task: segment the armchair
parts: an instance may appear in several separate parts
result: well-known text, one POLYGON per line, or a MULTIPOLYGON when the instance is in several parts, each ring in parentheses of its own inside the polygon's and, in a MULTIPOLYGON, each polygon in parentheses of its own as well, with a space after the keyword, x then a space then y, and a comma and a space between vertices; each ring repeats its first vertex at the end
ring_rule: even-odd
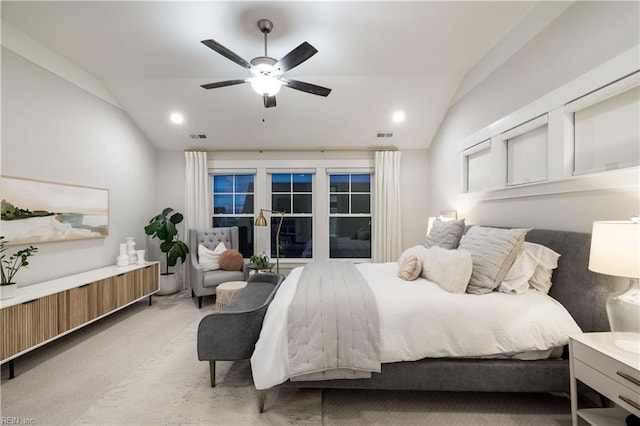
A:
POLYGON ((204 272, 199 264, 198 255, 198 245, 201 244, 212 251, 222 241, 228 249, 231 248, 238 250, 239 246, 239 234, 238 227, 219 227, 217 228, 207 228, 191 229, 189 232, 189 241, 190 259, 189 263, 190 273, 190 284, 192 292, 192 296, 198 296, 198 308, 202 308, 202 300, 204 296, 212 295, 216 295, 216 287, 220 284, 231 281, 247 281, 249 276, 249 270, 247 262, 245 262, 242 271, 234 271, 216 270, 204 272))

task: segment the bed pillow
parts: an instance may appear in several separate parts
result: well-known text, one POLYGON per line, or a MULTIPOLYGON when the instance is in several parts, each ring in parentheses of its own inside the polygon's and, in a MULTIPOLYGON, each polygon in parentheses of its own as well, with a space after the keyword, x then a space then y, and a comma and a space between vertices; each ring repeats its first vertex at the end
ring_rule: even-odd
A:
POLYGON ((537 261, 537 266, 535 271, 529 281, 530 287, 544 294, 548 294, 552 284, 551 280, 553 271, 558 265, 558 260, 560 255, 551 249, 540 244, 525 242, 523 245, 524 250, 533 255, 537 261))
POLYGON ((199 264, 203 271, 208 271, 220 269, 219 259, 220 259, 221 254, 227 249, 223 242, 220 242, 213 251, 200 244, 198 247, 198 260, 199 264))
POLYGON ((437 284, 447 292, 461 294, 465 292, 471 276, 473 267, 471 254, 466 250, 447 250, 439 246, 435 246, 425 250, 422 259, 422 269, 421 276, 437 284))
POLYGON ((220 255, 219 260, 220 269, 227 271, 238 271, 243 269, 244 264, 244 260, 241 254, 237 250, 233 249, 227 249, 220 255))
POLYGON ((537 259, 528 251, 523 248, 520 251, 511 267, 502 281, 498 286, 497 290, 504 293, 511 294, 521 294, 527 291, 530 285, 529 281, 533 275, 538 265, 537 259))
POLYGON ((436 218, 429 233, 426 238, 425 247, 429 248, 435 246, 439 246, 446 249, 456 249, 465 230, 465 219, 463 219, 452 221, 444 221, 438 218, 436 218))
POLYGON ((467 292, 473 294, 486 294, 495 290, 507 274, 523 244, 527 229, 503 229, 478 226, 472 226, 461 240, 459 248, 467 250, 471 253, 473 264, 473 269, 467 292))
POLYGON ((402 279, 406 281, 412 281, 416 279, 420 275, 422 268, 421 259, 413 255, 409 255, 404 257, 398 265, 398 276, 402 279))

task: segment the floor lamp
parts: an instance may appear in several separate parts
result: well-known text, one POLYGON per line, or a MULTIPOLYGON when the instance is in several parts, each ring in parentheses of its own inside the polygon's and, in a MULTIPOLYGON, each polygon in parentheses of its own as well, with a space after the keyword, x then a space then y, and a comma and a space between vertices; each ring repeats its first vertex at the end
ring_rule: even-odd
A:
POLYGON ((285 212, 276 211, 264 209, 260 209, 259 214, 255 221, 255 226, 262 227, 267 226, 267 221, 263 213, 264 212, 269 212, 275 214, 280 214, 280 219, 277 230, 276 235, 276 272, 279 273, 279 236, 284 217, 285 212))

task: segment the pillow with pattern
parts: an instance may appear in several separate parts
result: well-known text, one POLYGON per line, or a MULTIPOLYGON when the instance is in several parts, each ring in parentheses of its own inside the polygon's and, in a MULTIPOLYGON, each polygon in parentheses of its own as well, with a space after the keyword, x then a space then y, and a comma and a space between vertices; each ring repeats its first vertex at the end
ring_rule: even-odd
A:
POLYGON ((431 247, 438 246, 450 250, 456 249, 458 246, 465 229, 465 219, 450 221, 444 221, 438 218, 436 218, 429 233, 426 238, 425 247, 429 248, 431 247))
POLYGON ((420 260, 417 256, 413 255, 408 255, 401 259, 398 265, 398 276, 402 279, 406 281, 412 281, 416 279, 420 274, 422 269, 422 265, 420 260))

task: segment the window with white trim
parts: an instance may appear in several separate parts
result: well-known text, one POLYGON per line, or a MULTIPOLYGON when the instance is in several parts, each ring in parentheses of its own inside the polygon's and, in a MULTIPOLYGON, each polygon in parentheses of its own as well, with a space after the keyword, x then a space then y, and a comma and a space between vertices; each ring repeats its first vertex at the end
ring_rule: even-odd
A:
MULTIPOLYGON (((280 250, 279 250, 280 258, 313 258, 313 246, 312 242, 313 232, 313 173, 271 173, 271 210, 285 213, 279 237, 280 250)), ((271 257, 276 258, 276 234, 280 220, 280 215, 272 214, 270 223, 271 235, 271 257)))
POLYGON ((547 155, 548 133, 548 122, 546 114, 505 132, 501 136, 506 145, 507 157, 507 186, 512 186, 535 182, 543 181, 547 179, 547 155))
POLYGON ((638 166, 640 154, 640 74, 637 72, 631 75, 612 83, 567 104, 567 111, 573 115, 574 146, 574 175, 638 166))
POLYGON ((353 174, 329 174, 329 258, 371 258, 371 173, 353 174))
POLYGON ((220 227, 239 226, 239 251, 245 259, 251 257, 254 253, 254 198, 255 174, 221 174, 213 176, 213 208, 212 227, 220 227))
POLYGON ((463 152, 464 160, 464 167, 466 176, 465 183, 465 192, 473 192, 485 190, 490 187, 492 175, 491 164, 491 141, 487 140, 463 152))

